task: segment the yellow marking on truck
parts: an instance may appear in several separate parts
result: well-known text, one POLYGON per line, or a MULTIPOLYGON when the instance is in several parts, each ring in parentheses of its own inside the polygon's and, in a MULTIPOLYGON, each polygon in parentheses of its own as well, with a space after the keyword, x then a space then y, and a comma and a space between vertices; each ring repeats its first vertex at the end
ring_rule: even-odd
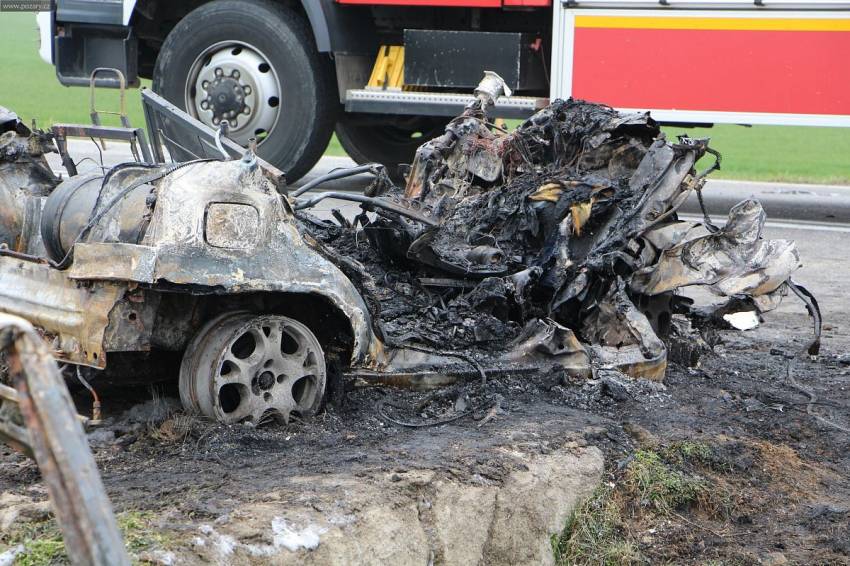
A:
POLYGON ((667 17, 649 16, 602 16, 576 15, 575 26, 581 28, 647 29, 729 30, 754 31, 820 31, 843 32, 850 31, 850 18, 791 18, 769 17, 689 17, 671 16, 667 17))
POLYGON ((385 90, 390 89, 401 89, 403 85, 404 79, 403 73, 404 69, 404 46, 386 46, 382 45, 379 50, 371 75, 367 84, 366 88, 385 90))

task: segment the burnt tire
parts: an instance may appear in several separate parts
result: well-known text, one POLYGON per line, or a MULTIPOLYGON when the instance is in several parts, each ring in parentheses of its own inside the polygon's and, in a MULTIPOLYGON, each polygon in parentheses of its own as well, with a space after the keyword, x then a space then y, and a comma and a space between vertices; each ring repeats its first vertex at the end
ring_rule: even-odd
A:
POLYGON ((386 166, 388 172, 395 181, 401 177, 398 165, 412 163, 416 151, 420 145, 444 132, 448 119, 440 117, 400 116, 353 114, 343 114, 337 124, 335 131, 342 146, 350 157, 359 164, 372 163, 380 163, 386 166))
MULTIPOLYGON (((309 171, 323 154, 332 133, 339 105, 332 60, 318 52, 308 22, 293 10, 267 0, 215 0, 197 8, 181 19, 167 37, 159 53, 154 70, 153 89, 177 106, 215 128, 219 127, 202 107, 203 103, 220 119, 240 121, 231 131, 244 139, 231 138, 245 145, 248 136, 253 135, 259 139, 259 155, 283 170, 291 183, 309 171), (244 57, 238 50, 244 49, 256 55, 240 63, 241 75, 236 77, 238 85, 219 92, 197 88, 202 81, 198 73, 221 53, 244 57), (261 112, 276 116, 270 128, 268 118, 255 130, 243 121, 261 112), (260 88, 270 75, 277 81, 279 92, 272 92, 274 87, 260 88), (226 106, 215 106, 223 91, 228 97, 226 106), (233 96, 238 87, 243 89, 233 96)), ((177 160, 189 159, 201 152, 209 157, 211 151, 200 147, 197 141, 172 129, 167 134, 192 152, 172 152, 177 160)), ((223 78, 230 81, 232 69, 225 69, 223 78)))
POLYGON ((308 418, 316 415, 322 406, 326 389, 327 368, 324 351, 318 339, 309 327, 294 319, 279 315, 259 315, 243 312, 230 312, 208 321, 197 333, 187 346, 180 369, 180 395, 183 406, 189 413, 198 413, 226 424, 247 420, 259 425, 269 419, 289 422, 291 417, 308 418))

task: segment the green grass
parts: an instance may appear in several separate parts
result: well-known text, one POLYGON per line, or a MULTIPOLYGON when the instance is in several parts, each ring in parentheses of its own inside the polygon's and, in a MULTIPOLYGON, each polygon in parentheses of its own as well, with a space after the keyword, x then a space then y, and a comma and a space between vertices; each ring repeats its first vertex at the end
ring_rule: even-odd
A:
MULTIPOLYGON (((723 169, 712 176, 718 178, 775 181, 850 184, 850 129, 761 126, 749 128, 730 125, 719 125, 713 128, 698 128, 687 131, 692 137, 711 136, 713 146, 724 155, 723 169)), ((0 13, 0 104, 13 110, 28 122, 34 117, 43 128, 55 122, 89 122, 88 88, 64 87, 57 82, 53 68, 38 57, 38 38, 34 13, 0 13)), ((127 98, 129 118, 134 125, 144 125, 137 90, 129 90, 127 98)), ((118 96, 116 91, 100 90, 98 94, 98 108, 118 110, 118 96)), ((346 155, 335 136, 327 148, 326 155, 346 155)), ((679 128, 664 128, 671 138, 686 131, 679 128)), ((118 125, 116 117, 106 117, 105 123, 118 125)))
POLYGON ((556 564, 560 566, 607 566, 648 563, 641 546, 641 532, 650 527, 664 521, 680 521, 683 517, 678 513, 698 510, 701 515, 723 520, 728 519, 730 511, 729 495, 722 485, 701 475, 698 470, 709 468, 714 461, 714 450, 702 442, 683 441, 655 450, 643 449, 636 451, 626 467, 615 473, 614 482, 601 484, 591 496, 572 513, 561 533, 552 537, 551 542, 556 564))
POLYGON ((624 506, 612 487, 603 483, 570 517, 562 534, 553 536, 551 541, 556 565, 561 566, 586 565, 613 566, 641 564, 644 560, 635 543, 628 537, 624 506))
POLYGON ((331 139, 327 148, 324 155, 335 156, 346 156, 347 154, 341 145, 336 135, 334 134, 331 139))
POLYGON ((686 506, 702 498, 706 498, 710 492, 708 483, 702 478, 671 467, 657 452, 646 450, 638 450, 628 467, 624 482, 625 491, 643 506, 649 506, 661 514, 667 514, 678 508, 686 506))
POLYGON ((668 127, 663 128, 672 142, 678 134, 686 133, 692 137, 711 137, 711 146, 723 155, 721 170, 711 174, 712 178, 789 182, 840 184, 850 184, 850 128, 797 127, 783 126, 762 126, 746 127, 734 125, 717 125, 711 128, 695 128, 687 129, 668 127))
MULTIPOLYGON (((0 536, 0 553, 19 545, 23 545, 23 552, 16 557, 13 564, 17 566, 43 566, 53 564, 67 564, 68 560, 61 532, 55 519, 51 518, 45 520, 32 522, 19 522, 9 531, 0 536)), ((146 511, 127 511, 116 516, 117 523, 128 551, 135 563, 147 563, 136 558, 140 553, 151 550, 163 550, 173 547, 177 542, 172 534, 161 530, 154 526, 155 513, 146 511)))

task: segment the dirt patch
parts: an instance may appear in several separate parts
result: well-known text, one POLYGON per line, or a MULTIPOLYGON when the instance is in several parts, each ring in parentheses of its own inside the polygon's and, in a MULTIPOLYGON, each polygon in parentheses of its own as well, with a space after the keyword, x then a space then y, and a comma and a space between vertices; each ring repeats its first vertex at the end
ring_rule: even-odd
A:
POLYGON ((844 356, 847 346, 846 334, 834 335, 825 355, 817 361, 797 358, 790 362, 795 379, 819 399, 813 415, 808 412, 810 397, 788 381, 788 362, 779 352, 799 350, 801 341, 793 333, 805 329, 789 315, 782 313, 779 325, 789 332, 781 338, 777 329, 764 328, 752 333, 721 332, 724 343, 695 370, 673 365, 668 372, 664 402, 630 398, 617 404, 615 419, 629 435, 629 440, 608 450, 609 480, 616 487, 615 496, 621 500, 618 535, 637 562, 771 564, 850 564, 850 483, 847 478, 849 437, 843 430, 850 422, 850 372, 844 356), (716 501, 709 505, 698 499, 678 503, 666 512, 644 512, 646 504, 627 490, 626 472, 637 448, 662 454, 665 465, 706 482, 712 495, 723 494, 725 512, 719 514, 716 501), (683 445, 692 447, 689 457, 675 450, 683 445))

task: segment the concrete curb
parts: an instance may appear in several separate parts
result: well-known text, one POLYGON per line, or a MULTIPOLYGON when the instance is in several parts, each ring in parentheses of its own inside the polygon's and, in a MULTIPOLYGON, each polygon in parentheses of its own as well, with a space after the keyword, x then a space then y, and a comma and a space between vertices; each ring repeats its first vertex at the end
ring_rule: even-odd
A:
MULTIPOLYGON (((710 180, 703 191, 706 207, 710 215, 725 218, 730 208, 742 200, 753 198, 761 202, 769 218, 791 220, 838 223, 850 223, 850 186, 792 184, 784 183, 769 183, 742 181, 710 180)), ((680 211, 687 214, 701 214, 696 194, 692 194, 680 211)))

